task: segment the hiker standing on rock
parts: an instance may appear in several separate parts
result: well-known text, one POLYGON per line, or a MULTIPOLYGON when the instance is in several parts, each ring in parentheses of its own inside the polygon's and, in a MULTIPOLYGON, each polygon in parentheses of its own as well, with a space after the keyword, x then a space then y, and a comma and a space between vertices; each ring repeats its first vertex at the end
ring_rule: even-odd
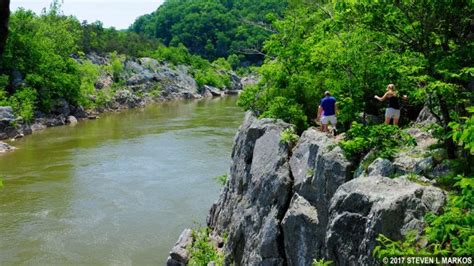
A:
POLYGON ((336 113, 337 106, 336 105, 336 98, 332 97, 329 91, 325 91, 325 96, 321 101, 319 106, 318 111, 317 121, 321 121, 321 131, 324 132, 328 132, 328 125, 329 121, 332 124, 333 130, 334 135, 336 135, 336 126, 337 122, 336 113))
MULTIPOLYGON (((393 123, 394 125, 398 125, 399 120, 400 116, 400 101, 398 96, 396 92, 395 91, 395 86, 394 84, 390 84, 387 86, 387 90, 383 97, 379 97, 376 94, 374 98, 382 102, 386 100, 388 100, 388 105, 385 114, 385 124, 390 124, 391 119, 393 119, 393 123)), ((403 97, 404 101, 408 98, 405 94, 403 97)))

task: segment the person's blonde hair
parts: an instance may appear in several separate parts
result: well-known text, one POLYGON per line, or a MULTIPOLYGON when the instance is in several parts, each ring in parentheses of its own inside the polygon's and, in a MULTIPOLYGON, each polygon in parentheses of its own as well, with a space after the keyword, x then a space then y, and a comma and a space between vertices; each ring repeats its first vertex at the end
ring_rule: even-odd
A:
POLYGON ((394 90, 395 89, 395 85, 393 84, 388 84, 387 89, 394 90))

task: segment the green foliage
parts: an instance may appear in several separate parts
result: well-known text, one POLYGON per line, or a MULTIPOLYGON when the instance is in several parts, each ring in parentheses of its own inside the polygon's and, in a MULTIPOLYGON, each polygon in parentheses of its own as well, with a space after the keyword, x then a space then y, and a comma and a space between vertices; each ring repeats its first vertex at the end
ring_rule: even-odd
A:
POLYGON ((134 32, 124 31, 120 31, 113 28, 104 28, 102 22, 98 21, 89 24, 85 22, 81 24, 82 31, 80 36, 79 45, 79 49, 85 53, 89 53, 93 52, 101 54, 105 54, 113 52, 117 52, 119 54, 126 54, 135 57, 145 56, 151 53, 160 45, 161 45, 159 41, 143 34, 138 34, 134 32))
POLYGON ((365 126, 357 122, 353 122, 351 128, 346 133, 346 140, 340 141, 340 146, 348 157, 355 161, 361 158, 371 150, 374 150, 374 158, 381 157, 391 159, 397 150, 397 148, 403 145, 415 145, 416 143, 414 139, 396 126, 383 124, 370 126, 365 126))
POLYGON ((469 107, 468 112, 470 113, 470 117, 463 117, 464 123, 461 124, 456 122, 451 122, 449 125, 453 131, 452 137, 455 142, 462 146, 472 154, 470 155, 474 155, 474 107, 469 107))
POLYGON ((24 121, 29 122, 31 121, 34 115, 35 105, 37 98, 37 93, 34 89, 30 88, 22 88, 17 90, 14 94, 8 97, 6 93, 0 90, 0 106, 11 106, 16 115, 21 116, 24 121))
POLYGON ((262 47, 263 41, 270 35, 273 30, 270 24, 276 17, 281 17, 287 5, 286 1, 272 0, 255 1, 251 0, 234 0, 224 1, 202 0, 191 1, 185 0, 167 0, 154 13, 138 18, 131 27, 132 31, 161 39, 165 45, 176 46, 183 43, 191 52, 212 60, 235 53, 245 53, 245 59, 254 62, 262 61, 263 57, 258 52, 262 47))
POLYGON ((78 68, 80 75, 81 83, 80 87, 81 95, 78 101, 79 104, 85 107, 89 108, 94 107, 94 105, 89 96, 96 94, 95 93, 95 83, 100 75, 100 67, 94 64, 87 60, 80 64, 79 64, 78 68))
POLYGON ((206 227, 198 229, 192 231, 192 236, 194 240, 193 245, 189 248, 190 256, 189 265, 207 265, 211 262, 215 262, 217 266, 218 265, 224 265, 224 256, 222 252, 217 251, 215 247, 211 241, 209 237, 210 229, 206 227))
POLYGON ((262 113, 261 117, 275 118, 281 119, 295 125, 298 130, 301 131, 307 127, 307 118, 302 109, 302 106, 285 97, 276 97, 269 105, 266 111, 262 113))
POLYGON ((282 131, 280 137, 280 143, 285 143, 289 144, 293 143, 293 144, 297 142, 299 138, 299 137, 295 132, 295 130, 291 127, 282 131))
POLYGON ((474 8, 471 1, 385 1, 332 1, 320 2, 308 0, 289 1, 289 7, 283 19, 273 22, 277 32, 266 41, 264 46, 267 59, 261 69, 262 81, 258 89, 242 96, 244 105, 258 113, 265 113, 276 98, 283 97, 299 105, 309 119, 314 118, 320 100, 325 90, 331 91, 338 101, 338 126, 342 130, 347 130, 359 113, 382 114, 385 107, 374 99, 374 95, 383 95, 387 84, 394 83, 400 95, 408 94, 411 107, 427 104, 436 115, 441 118, 443 135, 450 133, 447 124, 451 121, 457 121, 459 116, 458 111, 469 105, 472 94, 467 85, 473 76, 472 59, 473 42, 469 40, 467 33, 474 8))
MULTIPOLYGON (((80 83, 77 63, 68 56, 77 51, 78 36, 80 36, 80 25, 76 19, 62 15, 56 5, 38 16, 31 12, 21 9, 11 14, 9 28, 10 32, 5 52, 0 61, 5 74, 17 69, 25 76, 25 80, 28 85, 35 93, 40 108, 44 111, 49 111, 55 99, 63 98, 72 103, 76 102, 80 95, 80 83)), ((24 113, 28 116, 27 107, 22 107, 24 113)))
POLYGON ((228 178, 228 174, 225 174, 218 176, 214 178, 217 183, 223 186, 227 183, 228 178))
POLYGON ((333 264, 333 262, 331 261, 327 261, 323 259, 318 260, 314 259, 311 265, 314 266, 329 266, 333 264))
POLYGON ((3 180, 4 179, 0 177, 0 189, 3 189, 4 187, 3 180))
POLYGON ((474 203, 474 178, 458 176, 458 181, 454 187, 448 198, 448 202, 444 209, 443 214, 438 215, 431 213, 427 214, 425 218, 427 225, 424 230, 424 234, 417 236, 416 232, 411 232, 406 235, 403 240, 397 241, 392 240, 381 234, 377 239, 381 245, 374 248, 374 256, 380 259, 389 256, 406 256, 410 255, 423 256, 469 256, 474 254, 474 213, 473 209, 474 203))

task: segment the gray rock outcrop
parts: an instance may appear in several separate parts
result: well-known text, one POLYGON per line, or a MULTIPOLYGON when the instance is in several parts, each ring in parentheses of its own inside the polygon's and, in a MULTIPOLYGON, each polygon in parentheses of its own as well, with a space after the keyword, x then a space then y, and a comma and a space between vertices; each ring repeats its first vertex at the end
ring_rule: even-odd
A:
POLYGON ((221 195, 219 201, 213 205, 208 221, 209 225, 221 235, 228 231, 228 242, 224 249, 227 255, 226 262, 234 261, 237 265, 284 265, 285 257, 280 224, 287 209, 291 198, 292 181, 290 175, 288 149, 287 143, 280 143, 280 135, 283 130, 291 126, 283 122, 269 119, 258 120, 251 113, 247 113, 243 124, 240 128, 236 138, 232 153, 232 160, 231 173, 228 183, 221 195))
POLYGON ((314 128, 311 128, 303 133, 299 141, 293 151, 293 155, 290 161, 291 171, 294 178, 294 184, 293 191, 302 197, 316 209, 318 225, 316 227, 311 220, 303 220, 299 225, 298 231, 313 227, 312 234, 307 235, 303 235, 300 241, 295 242, 287 237, 293 234, 292 230, 284 230, 285 240, 285 245, 290 246, 312 247, 311 251, 306 256, 302 257, 300 255, 287 257, 289 265, 303 265, 310 259, 316 257, 322 257, 324 254, 324 241, 328 219, 329 202, 339 186, 350 180, 350 162, 344 157, 341 149, 337 144, 334 139, 314 128))
POLYGON ((440 189, 429 186, 422 186, 402 178, 395 179, 379 176, 369 176, 355 179, 341 186, 336 193, 331 201, 329 223, 327 228, 326 245, 327 258, 334 261, 335 265, 373 265, 378 263, 371 254, 377 244, 376 239, 380 233, 392 239, 399 239, 412 229, 421 232, 423 225, 423 216, 428 212, 439 212, 445 201, 445 195, 440 189))
POLYGON ((188 248, 192 245, 193 241, 192 230, 190 229, 185 229, 181 234, 178 240, 175 245, 172 249, 166 263, 167 266, 182 266, 187 265, 187 264, 189 260, 189 256, 190 254, 188 248))
POLYGON ((429 109, 426 105, 420 112, 417 118, 415 123, 418 125, 422 126, 426 126, 432 124, 437 123, 437 119, 429 109))
MULTIPOLYGON (((423 218, 427 212, 439 213, 447 197, 443 191, 432 186, 427 178, 420 176, 415 183, 412 175, 393 179, 387 178, 396 171, 396 164, 384 159, 376 159, 360 177, 352 179, 352 165, 345 157, 336 140, 312 128, 304 132, 295 147, 290 150, 288 144, 280 141, 282 131, 291 126, 279 120, 259 119, 248 112, 235 138, 229 179, 218 200, 212 207, 207 221, 210 228, 218 235, 229 235, 223 249, 226 255, 226 264, 245 265, 311 265, 313 259, 333 260, 336 265, 372 265, 378 263, 372 255, 379 233, 398 241, 411 230, 421 231, 424 223, 423 218)), ((410 133, 420 142, 416 150, 420 152, 433 141, 417 131, 410 133)), ((407 172, 412 173, 417 170, 407 168, 407 172)))

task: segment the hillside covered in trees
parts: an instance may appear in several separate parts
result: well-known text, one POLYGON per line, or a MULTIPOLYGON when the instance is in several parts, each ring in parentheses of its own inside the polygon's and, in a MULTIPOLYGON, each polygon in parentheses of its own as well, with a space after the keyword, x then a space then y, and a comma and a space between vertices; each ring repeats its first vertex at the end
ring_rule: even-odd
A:
POLYGON ((241 60, 248 61, 255 63, 263 60, 262 45, 271 33, 275 32, 270 23, 276 19, 281 18, 287 5, 287 1, 271 0, 254 1, 250 0, 196 0, 192 1, 186 0, 168 0, 153 13, 139 17, 130 28, 133 32, 145 34, 150 37, 158 38, 166 45, 177 46, 183 43, 191 52, 212 60, 233 55, 239 56, 241 60))
POLYGON ((73 106, 89 109, 103 108, 107 99, 112 98, 116 92, 126 85, 125 63, 139 57, 147 57, 165 64, 176 65, 186 65, 188 70, 199 86, 208 85, 223 88, 230 85, 230 78, 224 71, 231 71, 232 65, 224 59, 216 60, 215 64, 197 55, 192 55, 185 46, 167 47, 158 40, 138 33, 127 31, 119 31, 113 28, 104 28, 100 21, 91 23, 81 22, 76 17, 63 15, 59 2, 54 1, 50 8, 46 9, 40 14, 36 14, 31 11, 22 9, 12 12, 9 21, 9 33, 4 52, 0 58, 0 106, 11 106, 16 114, 26 122, 32 122, 35 116, 48 114, 64 101, 73 106), (109 90, 96 90, 96 83, 99 77, 113 76, 114 87, 109 90), (97 55, 106 59, 108 63, 100 66, 91 62, 90 55, 97 55))

